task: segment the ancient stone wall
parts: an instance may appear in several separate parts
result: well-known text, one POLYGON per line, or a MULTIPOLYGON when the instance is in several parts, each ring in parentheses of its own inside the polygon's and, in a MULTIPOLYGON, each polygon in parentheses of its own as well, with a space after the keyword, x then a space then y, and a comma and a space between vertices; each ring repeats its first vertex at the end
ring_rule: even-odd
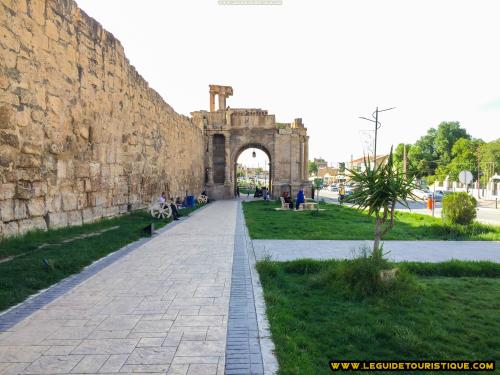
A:
POLYGON ((148 84, 129 63, 120 42, 77 7, 73 0, 0 0, 0 237, 21 233, 34 228, 42 229, 83 223, 124 212, 129 208, 143 205, 165 189, 174 197, 202 191, 204 171, 203 129, 184 116, 177 114, 148 84))

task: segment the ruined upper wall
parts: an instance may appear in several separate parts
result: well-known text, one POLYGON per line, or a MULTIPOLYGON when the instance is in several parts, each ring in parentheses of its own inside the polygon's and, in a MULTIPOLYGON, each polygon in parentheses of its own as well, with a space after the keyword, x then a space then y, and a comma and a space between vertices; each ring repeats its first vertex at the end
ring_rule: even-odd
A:
POLYGON ((140 206, 165 189, 173 196, 183 196, 187 193, 196 194, 203 188, 203 130, 186 117, 176 113, 148 84, 129 63, 119 42, 97 22, 88 16, 71 0, 0 0, 0 237, 36 228, 54 227, 85 222, 126 211, 128 206, 140 206))

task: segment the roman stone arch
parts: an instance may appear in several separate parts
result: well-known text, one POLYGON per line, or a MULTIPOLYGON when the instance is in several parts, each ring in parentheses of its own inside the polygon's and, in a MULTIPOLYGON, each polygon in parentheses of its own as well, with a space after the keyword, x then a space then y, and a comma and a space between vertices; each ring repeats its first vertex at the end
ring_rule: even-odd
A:
POLYGON ((233 184, 233 192, 236 192, 237 181, 237 177, 236 173, 237 169, 237 162, 239 157, 243 151, 250 149, 258 149, 262 151, 267 155, 269 162, 269 181, 268 186, 272 196, 273 178, 273 170, 272 165, 273 157, 271 151, 269 151, 269 145, 265 146, 264 144, 257 142, 252 142, 242 145, 235 144, 232 148, 231 155, 231 159, 233 163, 233 167, 231 177, 233 184))
POLYGON ((236 172, 235 163, 243 150, 253 147, 263 150, 268 155, 270 162, 271 194, 275 199, 284 191, 289 191, 295 195, 300 188, 306 189, 306 193, 310 191, 307 168, 308 158, 308 141, 307 130, 299 117, 290 123, 277 123, 274 115, 265 110, 254 108, 231 108, 226 105, 226 99, 233 94, 233 89, 229 86, 210 85, 210 111, 197 111, 192 113, 194 123, 204 129, 205 141, 205 189, 212 199, 229 199, 234 197, 236 182, 236 172), (219 96, 219 108, 215 110, 215 96, 219 96), (222 169, 225 173, 222 179, 222 169))

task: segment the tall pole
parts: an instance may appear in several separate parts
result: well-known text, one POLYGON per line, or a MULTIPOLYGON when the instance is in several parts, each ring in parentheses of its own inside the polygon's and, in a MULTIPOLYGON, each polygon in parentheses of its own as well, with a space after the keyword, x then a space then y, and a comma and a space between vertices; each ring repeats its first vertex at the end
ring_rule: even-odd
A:
POLYGON ((376 110, 372 115, 373 119, 375 120, 364 117, 359 117, 359 118, 370 121, 375 123, 374 152, 374 168, 376 168, 377 152, 377 137, 378 129, 381 125, 378 120, 379 111, 380 112, 388 111, 393 109, 396 107, 386 108, 388 109, 379 110, 377 105, 376 110))
POLYGON ((378 106, 376 107, 375 116, 375 127, 374 146, 374 169, 376 169, 377 151, 377 141, 378 123, 378 106))

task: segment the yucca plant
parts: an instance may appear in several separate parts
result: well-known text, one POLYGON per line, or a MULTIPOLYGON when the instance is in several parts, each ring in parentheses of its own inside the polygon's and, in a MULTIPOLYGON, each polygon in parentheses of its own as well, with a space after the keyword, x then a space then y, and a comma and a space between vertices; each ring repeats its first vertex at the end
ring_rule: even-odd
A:
POLYGON ((381 163, 373 168, 371 166, 370 160, 365 157, 364 162, 366 168, 362 171, 348 170, 351 174, 351 180, 356 185, 353 194, 346 200, 351 202, 361 210, 367 210, 369 216, 375 216, 373 256, 381 255, 380 243, 383 237, 394 225, 394 217, 396 204, 399 203, 408 208, 408 198, 415 198, 412 192, 416 187, 412 181, 401 171, 394 167, 393 151, 392 147, 386 163, 381 163))

